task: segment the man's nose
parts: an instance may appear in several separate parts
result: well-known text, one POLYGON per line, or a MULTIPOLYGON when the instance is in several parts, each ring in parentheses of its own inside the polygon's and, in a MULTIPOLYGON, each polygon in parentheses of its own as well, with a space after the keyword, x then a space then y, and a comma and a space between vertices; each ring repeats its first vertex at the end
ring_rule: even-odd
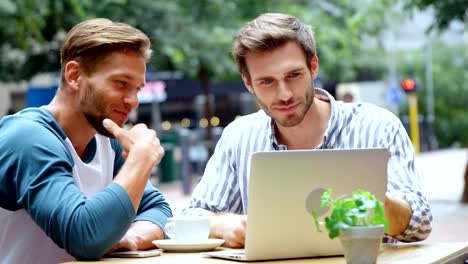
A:
POLYGON ((278 97, 280 100, 287 101, 293 96, 293 92, 292 91, 285 82, 279 82, 278 87, 278 97))
POLYGON ((133 109, 137 108, 139 104, 138 99, 138 93, 136 92, 129 92, 124 98, 124 103, 130 106, 131 109, 133 109))

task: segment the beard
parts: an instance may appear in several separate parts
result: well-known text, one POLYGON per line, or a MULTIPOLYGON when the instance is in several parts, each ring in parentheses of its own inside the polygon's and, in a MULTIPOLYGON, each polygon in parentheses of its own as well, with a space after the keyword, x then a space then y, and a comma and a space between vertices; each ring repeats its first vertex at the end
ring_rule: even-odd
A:
POLYGON ((258 104, 262 109, 264 111, 278 124, 284 127, 293 127, 299 125, 304 119, 306 114, 310 108, 314 101, 315 92, 314 89, 313 84, 310 84, 306 91, 305 97, 301 98, 293 98, 287 101, 280 101, 273 103, 270 107, 264 102, 257 98, 256 99, 258 104), (300 106, 295 113, 292 113, 285 116, 277 113, 275 113, 274 106, 284 106, 299 102, 299 100, 303 102, 301 106, 300 106))
POLYGON ((102 121, 107 117, 104 104, 105 101, 100 94, 97 93, 95 88, 90 82, 85 88, 85 93, 84 97, 80 102, 80 106, 83 113, 88 122, 98 133, 102 135, 111 138, 115 137, 102 125, 102 121))

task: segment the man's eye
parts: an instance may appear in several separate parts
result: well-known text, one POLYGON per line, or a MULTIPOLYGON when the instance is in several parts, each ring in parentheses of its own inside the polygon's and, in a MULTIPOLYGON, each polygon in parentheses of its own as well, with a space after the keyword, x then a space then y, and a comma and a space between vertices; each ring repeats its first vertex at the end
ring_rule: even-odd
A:
POLYGON ((271 81, 273 80, 267 79, 263 80, 259 83, 263 85, 267 85, 273 82, 271 81))
POLYGON ((299 76, 301 74, 298 72, 292 72, 294 73, 290 73, 288 76, 288 78, 295 78, 299 76))
POLYGON ((113 82, 117 85, 115 86, 121 87, 125 87, 126 85, 126 83, 127 82, 118 80, 113 82))

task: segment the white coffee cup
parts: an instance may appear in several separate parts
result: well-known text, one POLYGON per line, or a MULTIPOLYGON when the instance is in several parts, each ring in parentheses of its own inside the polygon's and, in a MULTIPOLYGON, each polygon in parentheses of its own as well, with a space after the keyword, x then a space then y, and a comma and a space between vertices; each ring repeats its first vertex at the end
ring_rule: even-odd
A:
POLYGON ((179 216, 177 217, 168 218, 168 222, 165 226, 165 230, 167 235, 178 243, 202 243, 207 241, 209 236, 210 222, 209 217, 205 216, 179 216))

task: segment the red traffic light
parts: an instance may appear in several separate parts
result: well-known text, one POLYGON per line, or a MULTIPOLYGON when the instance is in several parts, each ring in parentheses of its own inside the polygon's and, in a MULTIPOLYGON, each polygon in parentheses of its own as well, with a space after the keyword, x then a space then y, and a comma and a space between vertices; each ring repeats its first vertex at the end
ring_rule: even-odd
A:
POLYGON ((414 80, 412 79, 406 78, 408 79, 403 80, 401 84, 402 88, 406 91, 404 92, 412 92, 416 90, 416 84, 414 80))

